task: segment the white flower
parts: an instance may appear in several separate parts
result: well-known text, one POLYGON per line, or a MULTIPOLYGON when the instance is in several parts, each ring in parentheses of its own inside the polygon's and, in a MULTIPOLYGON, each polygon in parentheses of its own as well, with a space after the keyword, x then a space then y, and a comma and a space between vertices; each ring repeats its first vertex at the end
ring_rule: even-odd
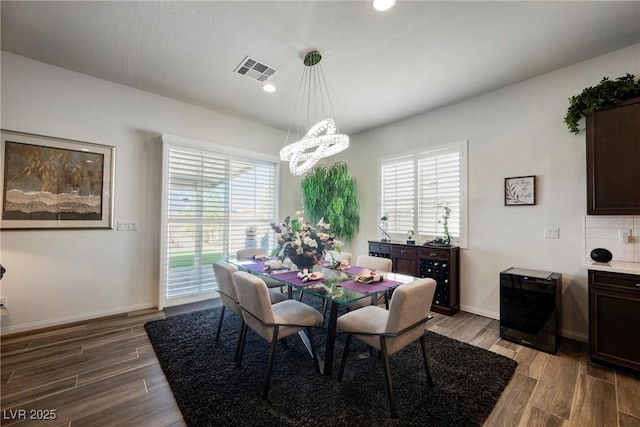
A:
POLYGON ((318 246, 317 241, 308 236, 306 236, 303 241, 304 245, 314 248, 317 248, 318 246))

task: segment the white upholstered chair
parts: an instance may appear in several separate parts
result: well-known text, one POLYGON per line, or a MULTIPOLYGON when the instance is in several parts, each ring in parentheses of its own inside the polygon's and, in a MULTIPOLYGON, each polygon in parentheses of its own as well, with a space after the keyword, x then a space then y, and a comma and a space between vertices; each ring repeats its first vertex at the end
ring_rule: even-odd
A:
POLYGON ((436 287, 436 282, 429 278, 424 278, 399 286, 393 294, 388 310, 373 305, 349 312, 337 318, 337 327, 347 334, 345 345, 337 381, 342 382, 351 339, 355 337, 381 352, 387 385, 387 391, 392 417, 397 417, 390 370, 389 357, 419 339, 421 347, 428 384, 433 385, 424 336, 425 324, 431 317, 429 313, 436 287))
POLYGON ((270 304, 267 286, 261 278, 246 272, 240 271, 233 274, 239 299, 239 303, 244 321, 237 353, 236 366, 241 366, 244 347, 246 340, 247 327, 253 330, 270 344, 270 355, 262 397, 263 399, 267 398, 276 352, 277 342, 286 337, 306 329, 311 346, 316 372, 320 372, 318 361, 313 339, 312 328, 323 322, 323 315, 310 306, 295 300, 287 300, 274 304, 270 304))
POLYGON ((252 258, 250 257, 257 256, 267 256, 267 250, 263 248, 245 248, 237 251, 236 256, 238 260, 252 258))
POLYGON ((375 270, 378 272, 392 272, 392 261, 390 258, 378 257, 367 255, 359 255, 356 261, 356 265, 362 267, 369 269, 375 270))
POLYGON ((347 252, 340 252, 333 250, 329 251, 328 250, 325 256, 325 259, 331 262, 335 260, 340 261, 346 260, 350 265, 352 262, 353 257, 351 253, 347 252))
MULTIPOLYGON (((392 271, 392 260, 388 258, 371 256, 369 255, 358 255, 355 266, 362 267, 373 270, 379 273, 387 273, 392 271)), ((374 304, 370 298, 363 298, 347 305, 347 310, 353 310, 374 304)), ((375 303, 376 304, 386 304, 386 293, 385 295, 379 296, 375 303)))
MULTIPOLYGON (((213 264, 214 275, 215 275, 222 304, 222 308, 216 334, 216 341, 219 341, 219 338, 226 308, 241 317, 241 311, 239 306, 238 297, 235 286, 233 275, 237 270, 233 265, 225 262, 217 262, 213 264)), ((274 290, 269 289, 269 297, 272 304, 286 300, 286 296, 274 290)))
MULTIPOLYGON (((262 248, 246 248, 236 251, 236 258, 239 260, 249 259, 255 256, 267 256, 268 254, 266 249, 262 248)), ((278 288, 282 293, 284 285, 280 282, 274 279, 267 278, 263 278, 266 284, 269 288, 278 288)))

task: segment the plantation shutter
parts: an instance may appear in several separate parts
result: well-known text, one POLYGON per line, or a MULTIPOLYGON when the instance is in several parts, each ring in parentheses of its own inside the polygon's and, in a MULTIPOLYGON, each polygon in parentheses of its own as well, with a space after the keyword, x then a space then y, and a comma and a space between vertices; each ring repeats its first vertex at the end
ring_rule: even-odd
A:
POLYGON ((381 214, 387 216, 386 230, 395 239, 404 239, 410 229, 425 240, 444 236, 443 217, 446 207, 450 209, 450 215, 448 221, 448 230, 451 237, 455 238, 458 244, 466 245, 466 228, 464 219, 466 215, 466 141, 431 150, 382 160, 380 164, 381 214))
POLYGON ((452 237, 460 237, 460 232, 461 164, 461 152, 457 150, 439 150, 434 152, 419 154, 418 159, 418 175, 419 179, 418 204, 418 233, 425 235, 442 236, 444 231, 441 217, 445 214, 444 206, 449 207, 451 212, 448 222, 449 232, 452 237))
POLYGON ((268 160, 255 159, 208 151, 178 144, 166 144, 164 170, 162 274, 164 293, 164 305, 172 305, 189 301, 215 297, 214 291, 217 286, 211 263, 234 257, 237 250, 246 247, 273 246, 269 239, 273 239, 269 224, 276 219, 276 176, 277 162, 268 160))
POLYGON ((382 181, 382 214, 387 216, 388 220, 386 224, 387 232, 392 233, 406 233, 409 229, 414 229, 415 211, 415 168, 413 156, 407 156, 383 161, 381 169, 382 181))
POLYGON ((275 164, 271 162, 263 162, 247 159, 239 159, 232 162, 232 176, 230 222, 230 254, 235 255, 236 251, 243 248, 260 247, 267 249, 273 247, 273 234, 270 227, 270 222, 275 222, 276 212, 276 185, 275 164))

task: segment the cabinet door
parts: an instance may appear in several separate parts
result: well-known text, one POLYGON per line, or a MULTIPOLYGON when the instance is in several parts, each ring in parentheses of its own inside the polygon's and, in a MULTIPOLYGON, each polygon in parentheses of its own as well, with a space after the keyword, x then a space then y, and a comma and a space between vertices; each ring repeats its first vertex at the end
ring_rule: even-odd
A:
POLYGON ((598 363, 625 370, 631 370, 636 374, 640 374, 640 328, 636 327, 640 324, 640 276, 618 273, 589 270, 589 332, 590 356, 592 361, 598 363))
POLYGON ((617 214, 628 215, 636 215, 640 213, 640 97, 624 102, 612 108, 601 110, 587 117, 587 149, 586 153, 587 161, 587 214, 613 215, 617 214))
POLYGON ((611 290, 592 286, 589 291, 590 299, 590 355, 593 361, 602 361, 633 369, 640 373, 640 327, 640 295, 636 293, 611 290))
POLYGON ((391 251, 393 266, 393 272, 414 276, 418 276, 419 271, 418 248, 415 248, 403 246, 394 246, 391 251))

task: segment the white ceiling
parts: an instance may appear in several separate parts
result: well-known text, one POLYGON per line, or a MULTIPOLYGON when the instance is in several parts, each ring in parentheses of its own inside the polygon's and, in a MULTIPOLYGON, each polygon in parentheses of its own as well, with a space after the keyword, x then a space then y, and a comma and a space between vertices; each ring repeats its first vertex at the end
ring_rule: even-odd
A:
POLYGON ((352 134, 404 118, 640 42, 640 1, 499 2, 399 1, 393 9, 383 13, 373 10, 370 1, 323 1, 95 2, 60 2, 2 1, 1 8, 2 50, 139 89, 270 125, 285 130, 290 126, 303 68, 302 58, 309 50, 318 49, 323 55, 322 65, 340 131, 352 134), (271 95, 262 91, 259 83, 233 72, 247 54, 279 70, 272 80, 279 90, 271 95))

